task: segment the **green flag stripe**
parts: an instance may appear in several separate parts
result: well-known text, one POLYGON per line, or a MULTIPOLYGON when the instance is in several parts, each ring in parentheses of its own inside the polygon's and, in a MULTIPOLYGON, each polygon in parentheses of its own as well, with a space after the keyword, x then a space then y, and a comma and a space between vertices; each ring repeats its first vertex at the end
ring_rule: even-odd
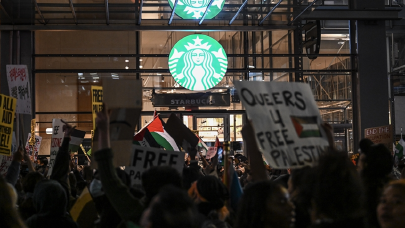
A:
POLYGON ((151 134, 158 144, 165 148, 167 150, 174 151, 173 147, 172 146, 163 136, 156 132, 151 132, 151 134))

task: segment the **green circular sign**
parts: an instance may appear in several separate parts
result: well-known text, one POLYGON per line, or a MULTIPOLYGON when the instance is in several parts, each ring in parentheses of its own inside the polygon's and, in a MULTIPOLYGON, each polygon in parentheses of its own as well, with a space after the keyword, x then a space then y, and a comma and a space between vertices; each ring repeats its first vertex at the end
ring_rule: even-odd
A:
MULTIPOLYGON (((203 15, 206 10, 208 5, 210 2, 210 0, 178 0, 178 3, 176 7, 175 12, 177 15, 183 19, 201 19, 203 15)), ((206 19, 211 19, 216 16, 219 12, 221 12, 225 2, 224 0, 214 0, 214 1, 209 9, 205 18, 206 19)), ((175 3, 175 0, 169 0, 169 4, 172 10, 175 3)))
POLYGON ((190 90, 206 90, 211 88, 218 84, 222 79, 226 72, 228 63, 226 54, 221 44, 214 39, 208 36, 200 34, 193 34, 185 37, 176 43, 170 53, 168 63, 170 72, 178 84, 190 90))

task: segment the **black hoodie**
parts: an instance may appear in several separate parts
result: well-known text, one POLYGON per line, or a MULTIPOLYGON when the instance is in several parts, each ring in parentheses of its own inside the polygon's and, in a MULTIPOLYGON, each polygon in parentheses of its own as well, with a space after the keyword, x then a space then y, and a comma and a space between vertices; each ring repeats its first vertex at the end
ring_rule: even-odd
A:
POLYGON ((37 213, 29 218, 26 223, 29 228, 49 228, 53 227, 64 228, 78 228, 78 225, 70 218, 66 212, 66 195, 65 191, 61 185, 57 181, 51 180, 43 180, 38 183, 35 188, 33 196, 33 202, 36 209, 37 213))

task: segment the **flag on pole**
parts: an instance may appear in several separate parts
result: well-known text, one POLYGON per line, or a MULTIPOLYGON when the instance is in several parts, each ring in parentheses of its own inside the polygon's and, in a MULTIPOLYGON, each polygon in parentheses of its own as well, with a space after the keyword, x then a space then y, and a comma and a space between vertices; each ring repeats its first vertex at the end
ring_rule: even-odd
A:
POLYGON ((239 179, 233 165, 232 161, 229 159, 228 150, 227 152, 225 147, 224 150, 224 165, 223 182, 224 184, 227 188, 229 192, 230 197, 229 200, 229 206, 231 206, 234 211, 237 211, 237 206, 239 201, 242 196, 243 192, 239 179))
POLYGON ((163 121, 157 116, 147 127, 147 128, 152 136, 158 144, 167 150, 172 151, 179 151, 179 149, 174 139, 168 134, 164 128, 163 123, 163 121))
POLYGON ((149 131, 147 127, 145 127, 142 129, 137 133, 135 135, 133 139, 133 144, 142 146, 147 147, 161 148, 162 147, 158 144, 149 131))
POLYGON ((206 151, 202 153, 205 154, 207 154, 209 148, 208 147, 197 134, 196 135, 199 140, 198 144, 196 145, 201 149, 199 150, 204 150, 206 151))
POLYGON ((79 150, 80 146, 82 143, 84 139, 85 135, 85 131, 81 131, 81 130, 74 129, 71 135, 69 145, 69 150, 72 152, 77 152, 79 150))

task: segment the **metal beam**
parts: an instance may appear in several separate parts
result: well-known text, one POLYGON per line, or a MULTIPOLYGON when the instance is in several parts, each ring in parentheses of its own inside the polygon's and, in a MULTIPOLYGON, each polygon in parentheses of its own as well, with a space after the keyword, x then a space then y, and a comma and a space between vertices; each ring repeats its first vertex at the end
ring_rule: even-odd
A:
POLYGON ((108 0, 105 0, 105 9, 106 13, 105 11, 106 15, 106 24, 109 25, 110 24, 109 19, 109 9, 108 0))
MULTIPOLYGON (((120 57, 124 58, 139 57, 154 57, 156 58, 169 57, 169 54, 34 54, 33 57, 53 57, 76 58, 80 57, 87 58, 92 58, 96 57, 100 58, 113 57, 120 57)), ((257 57, 255 58, 262 57, 291 57, 300 56, 305 57, 309 55, 305 54, 227 54, 228 57, 257 57)), ((318 54, 319 57, 337 57, 335 56, 344 57, 350 57, 353 55, 351 54, 318 54)))
POLYGON ((315 10, 307 14, 301 16, 302 20, 396 20, 403 19, 398 16, 398 10, 315 10))
POLYGON ((287 24, 290 25, 295 21, 308 9, 314 5, 317 1, 318 0, 313 0, 313 2, 312 2, 302 11, 291 21, 287 24))
POLYGON ((173 19, 175 12, 178 2, 178 0, 175 0, 175 3, 174 3, 172 12, 168 23, 170 25, 173 19))
POLYGON ((0 25, 0 30, 7 31, 18 30, 41 31, 51 31, 55 30, 64 31, 81 31, 85 30, 92 31, 126 31, 130 30, 135 31, 168 31, 203 32, 226 31, 259 31, 282 30, 289 30, 293 28, 293 27, 285 25, 269 25, 265 27, 261 26, 219 26, 205 26, 201 27, 193 26, 151 26, 147 25, 143 26, 135 25, 116 25, 116 24, 107 26, 102 24, 98 25, 83 25, 79 24, 79 25, 18 25, 0 25))
POLYGON ((245 0, 241 6, 239 8, 237 12, 234 16, 229 23, 229 25, 231 25, 237 17, 241 11, 246 5, 248 1, 249 0, 245 0))
POLYGON ((271 12, 268 12, 266 16, 259 22, 259 25, 263 25, 262 24, 273 12, 281 3, 283 0, 281 0, 269 11, 271 12))
MULTIPOLYGON (((144 0, 141 0, 139 8, 139 15, 138 13, 139 16, 138 21, 138 25, 141 25, 142 15, 143 6, 144 0)), ((139 0, 134 0, 137 1, 139 0)))
POLYGON ((6 16, 8 18, 9 18, 12 23, 13 25, 14 23, 12 16, 11 18, 10 16, 6 10, 0 0, 0 7, 3 12, 6 16))
POLYGON ((72 0, 69 0, 69 2, 72 14, 76 25, 78 24, 78 23, 74 7, 72 0))
POLYGON ((215 0, 210 0, 210 1, 203 15, 198 24, 201 25, 205 18, 208 12, 208 11, 212 4, 215 0))
POLYGON ((37 7, 37 11, 40 16, 42 20, 42 23, 45 24, 46 24, 45 18, 44 18, 43 14, 42 14, 37 2, 37 0, 34 1, 35 5, 36 9, 37 7))

